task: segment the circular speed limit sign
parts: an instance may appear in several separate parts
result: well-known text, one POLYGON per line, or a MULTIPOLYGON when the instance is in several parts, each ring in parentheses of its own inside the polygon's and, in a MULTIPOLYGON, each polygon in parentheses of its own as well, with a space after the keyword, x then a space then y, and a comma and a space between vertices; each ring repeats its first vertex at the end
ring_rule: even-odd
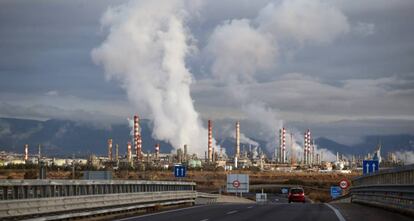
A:
POLYGON ((232 184, 233 184, 233 187, 238 188, 240 187, 240 182, 238 180, 234 180, 232 184))
POLYGON ((344 178, 345 179, 342 179, 339 183, 340 188, 343 189, 347 189, 350 185, 349 181, 348 180, 344 178))

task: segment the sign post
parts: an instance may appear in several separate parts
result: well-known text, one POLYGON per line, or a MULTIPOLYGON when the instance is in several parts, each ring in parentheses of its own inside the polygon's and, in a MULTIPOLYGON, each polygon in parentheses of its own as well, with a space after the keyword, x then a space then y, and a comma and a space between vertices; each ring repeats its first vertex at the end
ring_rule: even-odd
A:
POLYGON ((236 193, 236 196, 239 192, 241 197, 242 195, 242 193, 248 193, 249 191, 249 176, 245 174, 228 174, 227 176, 227 180, 226 191, 229 193, 236 193))
POLYGON ((342 190, 340 186, 331 186, 331 195, 332 199, 334 199, 341 196, 342 194, 342 190))
POLYGON ((177 178, 181 178, 186 176, 186 167, 182 165, 178 165, 174 166, 174 176, 177 178))
POLYGON ((379 164, 378 160, 364 160, 363 163, 363 175, 366 175, 371 173, 375 173, 379 171, 379 164))
POLYGON ((346 178, 342 178, 344 179, 341 179, 339 183, 339 187, 343 190, 347 189, 350 185, 350 183, 346 178))

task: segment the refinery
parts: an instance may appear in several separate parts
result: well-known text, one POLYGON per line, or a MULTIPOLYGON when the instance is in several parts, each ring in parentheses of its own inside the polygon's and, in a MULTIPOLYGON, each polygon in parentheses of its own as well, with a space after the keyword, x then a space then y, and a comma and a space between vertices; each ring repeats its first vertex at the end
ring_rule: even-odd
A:
POLYGON ((107 139, 106 156, 99 156, 92 154, 85 158, 77 158, 73 156, 68 158, 61 158, 42 156, 41 145, 37 145, 37 154, 29 155, 29 144, 25 144, 21 153, 14 153, 0 152, 0 166, 39 165, 61 167, 71 167, 75 166, 96 169, 107 169, 114 170, 131 169, 140 171, 149 170, 167 170, 175 165, 184 165, 191 169, 214 170, 220 169, 225 171, 238 170, 279 171, 285 172, 308 171, 323 173, 329 173, 333 172, 344 173, 361 170, 362 161, 372 159, 377 160, 383 165, 392 167, 403 163, 391 151, 384 160, 381 156, 381 143, 372 148, 372 152, 364 156, 346 155, 336 152, 336 160, 324 159, 324 152, 316 148, 310 129, 304 131, 302 146, 298 146, 289 130, 284 127, 276 130, 275 136, 276 144, 274 151, 270 157, 257 145, 241 146, 240 136, 241 126, 239 121, 235 122, 234 127, 235 143, 233 156, 226 154, 223 147, 214 145, 213 140, 213 121, 208 119, 207 147, 204 156, 199 156, 193 153, 187 144, 171 153, 162 152, 162 147, 159 142, 150 151, 144 152, 139 118, 136 114, 133 119, 133 124, 131 140, 124 144, 119 144, 111 138, 107 139))

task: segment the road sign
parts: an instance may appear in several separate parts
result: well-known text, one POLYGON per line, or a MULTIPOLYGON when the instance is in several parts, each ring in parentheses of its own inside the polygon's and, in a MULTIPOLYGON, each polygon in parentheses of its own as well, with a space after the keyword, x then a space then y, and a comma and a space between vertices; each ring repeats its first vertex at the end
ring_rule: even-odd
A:
POLYGON ((374 173, 379 171, 379 162, 376 160, 364 160, 363 163, 363 175, 369 174, 370 173, 374 173))
POLYGON ((288 194, 289 190, 289 188, 285 187, 281 188, 282 195, 283 194, 288 194))
POLYGON ((186 167, 181 165, 178 165, 174 166, 174 173, 175 177, 185 177, 186 175, 186 167))
POLYGON ((233 183, 233 187, 238 188, 240 187, 240 181, 236 180, 234 180, 233 183))
POLYGON ((266 203, 267 199, 267 194, 265 193, 256 193, 256 202, 259 203, 266 203))
POLYGON ((227 176, 227 180, 226 191, 230 193, 248 193, 249 191, 249 176, 245 174, 228 174, 227 176))
POLYGON ((331 195, 332 199, 334 199, 342 195, 342 191, 341 187, 337 186, 331 186, 331 195))
POLYGON ((350 185, 350 183, 347 179, 343 178, 339 183, 339 187, 344 190, 345 189, 347 189, 350 185))

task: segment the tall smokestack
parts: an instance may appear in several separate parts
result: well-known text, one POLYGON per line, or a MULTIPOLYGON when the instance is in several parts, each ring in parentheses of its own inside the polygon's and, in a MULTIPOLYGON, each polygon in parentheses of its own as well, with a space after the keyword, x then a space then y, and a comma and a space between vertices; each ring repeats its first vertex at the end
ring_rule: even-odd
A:
POLYGON ((120 145, 116 144, 115 156, 115 160, 118 161, 119 159, 119 146, 120 145))
POLYGON ((24 159, 26 162, 29 158, 29 146, 30 145, 26 144, 24 146, 24 159))
POLYGON ((158 160, 159 158, 160 149, 160 145, 158 142, 155 146, 155 159, 158 160))
POLYGON ((280 131, 280 144, 281 158, 280 162, 282 163, 286 163, 286 129, 284 128, 283 127, 280 131))
POLYGON ((236 140, 235 153, 235 157, 239 158, 240 156, 240 123, 238 120, 236 123, 236 137, 235 135, 236 140))
POLYGON ((311 133, 309 128, 307 131, 307 132, 308 149, 307 150, 307 162, 310 166, 311 162, 312 164, 311 159, 312 161, 311 156, 311 143, 312 139, 311 138, 311 133))
POLYGON ((109 161, 110 161, 114 160, 112 158, 112 148, 113 146, 112 139, 108 139, 108 157, 109 161))
POLYGON ((130 164, 132 160, 132 147, 131 142, 128 142, 127 145, 127 159, 130 164))
POLYGON ((304 137, 304 145, 303 152, 304 150, 303 160, 303 164, 305 164, 306 166, 307 162, 307 153, 308 143, 307 136, 307 132, 305 132, 304 137))
POLYGON ((186 144, 184 144, 184 161, 186 162, 188 161, 187 157, 188 159, 188 145, 186 144))
POLYGON ((291 163, 292 165, 296 163, 295 152, 293 145, 294 141, 293 143, 293 135, 294 134, 290 133, 290 145, 291 153, 290 151, 291 159, 291 163))
POLYGON ((212 150, 212 121, 210 120, 208 120, 208 162, 212 162, 213 155, 212 150))
POLYGON ((136 114, 134 117, 134 142, 136 158, 137 160, 141 160, 142 146, 142 141, 140 132, 139 119, 139 118, 136 114))

